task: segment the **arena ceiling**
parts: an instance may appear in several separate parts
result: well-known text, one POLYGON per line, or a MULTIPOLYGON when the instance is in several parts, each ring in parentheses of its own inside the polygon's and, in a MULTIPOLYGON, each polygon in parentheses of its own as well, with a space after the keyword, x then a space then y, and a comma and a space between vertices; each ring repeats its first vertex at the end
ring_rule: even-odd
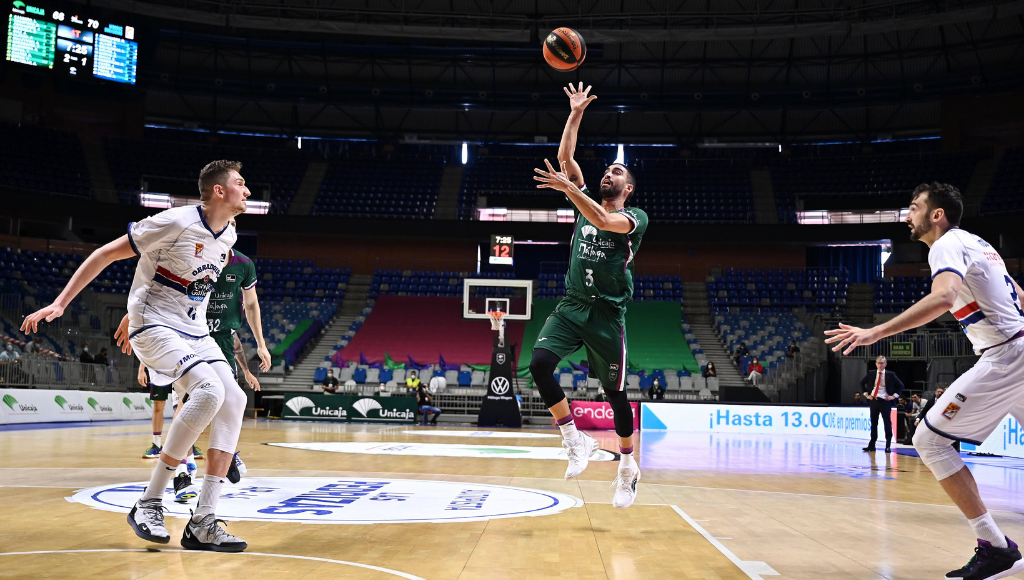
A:
POLYGON ((560 87, 569 81, 591 84, 599 97, 586 115, 583 136, 587 141, 694 143, 705 139, 790 142, 818 138, 870 139, 882 134, 905 135, 936 134, 939 126, 939 101, 945 95, 992 94, 1024 86, 1024 1, 757 1, 601 0, 574 2, 515 0, 500 2, 456 0, 334 2, 205 0, 92 0, 92 4, 144 15, 156 41, 140 66, 140 86, 147 91, 147 113, 152 120, 171 123, 192 122, 211 129, 257 129, 292 135, 342 135, 394 139, 403 138, 532 142, 536 136, 558 139, 568 109, 560 87), (539 40, 557 25, 575 27, 588 42, 588 59, 576 73, 558 73, 543 64, 539 40))

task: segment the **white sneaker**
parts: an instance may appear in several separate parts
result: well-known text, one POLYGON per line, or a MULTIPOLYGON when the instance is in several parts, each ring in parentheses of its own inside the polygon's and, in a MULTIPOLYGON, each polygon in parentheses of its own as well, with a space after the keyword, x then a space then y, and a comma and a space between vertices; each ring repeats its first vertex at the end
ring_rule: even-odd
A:
POLYGON ((612 482, 615 489, 612 503, 613 507, 620 508, 628 508, 634 503, 636 496, 638 483, 640 479, 641 475, 639 468, 634 462, 631 466, 619 466, 617 478, 612 482))
POLYGON ((247 542, 228 533, 218 524, 226 522, 216 519, 215 514, 208 514, 198 522, 194 522, 191 517, 185 527, 181 541, 182 547, 192 550, 200 550, 222 552, 241 552, 247 548, 247 542))
POLYGON ((128 522, 139 537, 148 541, 159 543, 169 543, 170 537, 164 523, 164 508, 160 499, 144 500, 139 499, 130 511, 127 517, 128 522))
POLYGON ((587 468, 591 454, 598 448, 598 444, 596 440, 586 434, 579 432, 575 440, 563 440, 562 445, 565 450, 569 463, 565 475, 565 479, 568 480, 577 477, 587 468))

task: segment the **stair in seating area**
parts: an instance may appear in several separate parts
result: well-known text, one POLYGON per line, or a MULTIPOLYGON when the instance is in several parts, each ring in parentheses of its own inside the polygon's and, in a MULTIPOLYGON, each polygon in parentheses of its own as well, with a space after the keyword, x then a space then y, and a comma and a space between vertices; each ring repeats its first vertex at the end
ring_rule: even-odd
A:
POLYGON ((845 314, 850 324, 857 326, 869 325, 873 324, 874 314, 875 309, 874 302, 874 284, 860 283, 861 284, 850 283, 848 287, 845 310, 845 314))
POLYGON ((708 316, 709 322, 698 324, 690 320, 690 330, 700 344, 706 358, 714 363, 719 381, 719 388, 725 387, 750 386, 743 378, 726 349, 721 339, 716 332, 710 321, 710 316, 708 316))
POLYGON ((275 386, 274 390, 310 390, 316 370, 324 360, 324 356, 330 356, 335 346, 361 313, 366 304, 372 275, 352 275, 349 280, 346 295, 334 318, 330 322, 323 333, 316 339, 316 343, 285 377, 279 387, 275 386))
POLYGON ((694 326, 700 326, 709 325, 711 321, 710 311, 710 307, 706 292, 707 288, 705 282, 683 282, 683 297, 682 310, 687 322, 694 326))

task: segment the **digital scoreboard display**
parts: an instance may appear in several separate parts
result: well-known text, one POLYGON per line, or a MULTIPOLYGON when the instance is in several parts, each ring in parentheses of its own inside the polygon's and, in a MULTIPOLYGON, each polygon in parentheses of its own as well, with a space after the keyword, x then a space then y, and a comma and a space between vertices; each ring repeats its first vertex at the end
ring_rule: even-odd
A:
POLYGON ((11 62, 52 69, 74 77, 92 78, 132 85, 136 84, 138 45, 135 39, 136 29, 121 22, 110 22, 76 12, 80 9, 88 10, 88 6, 76 6, 73 10, 49 5, 36 5, 14 0, 8 19, 6 59, 11 62))
POLYGON ((512 236, 491 235, 491 240, 488 264, 513 265, 513 259, 514 241, 512 236))

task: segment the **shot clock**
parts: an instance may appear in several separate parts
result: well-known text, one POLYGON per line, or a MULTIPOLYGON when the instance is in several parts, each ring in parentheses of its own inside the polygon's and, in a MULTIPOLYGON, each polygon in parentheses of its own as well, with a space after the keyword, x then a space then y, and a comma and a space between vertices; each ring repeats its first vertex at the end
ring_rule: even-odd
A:
POLYGON ((513 265, 513 236, 492 235, 490 241, 489 264, 513 265))

